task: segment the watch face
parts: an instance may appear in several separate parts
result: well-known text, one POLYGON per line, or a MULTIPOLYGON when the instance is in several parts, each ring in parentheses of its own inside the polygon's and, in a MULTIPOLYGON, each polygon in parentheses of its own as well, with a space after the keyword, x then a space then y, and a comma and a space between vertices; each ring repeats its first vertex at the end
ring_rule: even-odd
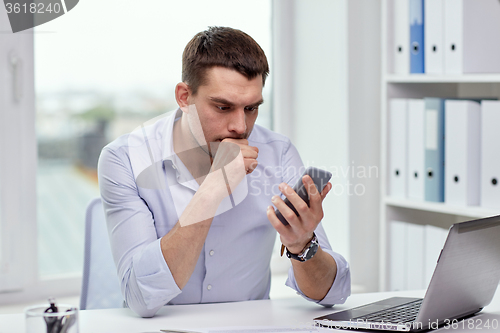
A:
POLYGON ((288 248, 286 251, 287 257, 290 258, 303 262, 308 260, 312 258, 316 253, 319 247, 318 240, 315 234, 314 234, 313 238, 308 245, 300 254, 293 254, 288 251, 288 248))
POLYGON ((318 248, 318 244, 315 242, 311 242, 310 246, 306 249, 305 250, 299 257, 304 261, 311 259, 316 253, 318 248))

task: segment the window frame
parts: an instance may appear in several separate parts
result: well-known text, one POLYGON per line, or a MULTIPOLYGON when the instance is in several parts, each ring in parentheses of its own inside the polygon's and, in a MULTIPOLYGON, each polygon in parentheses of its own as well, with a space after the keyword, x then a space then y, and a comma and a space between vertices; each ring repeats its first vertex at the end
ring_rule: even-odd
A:
MULTIPOLYGON (((31 301, 51 296, 58 297, 80 294, 81 275, 64 275, 41 279, 38 273, 38 242, 36 193, 37 149, 35 126, 34 52, 34 37, 33 28, 19 33, 0 33, 0 66, 1 70, 0 85, 0 124, 0 238, 1 253, 8 258, 2 262, 8 266, 8 270, 0 270, 0 304, 10 304, 31 301), (20 64, 19 71, 15 72, 10 61, 14 57, 20 64), (14 97, 14 80, 17 80, 18 98, 14 97)), ((11 31, 5 6, 0 6, 0 31, 5 32, 11 31)))

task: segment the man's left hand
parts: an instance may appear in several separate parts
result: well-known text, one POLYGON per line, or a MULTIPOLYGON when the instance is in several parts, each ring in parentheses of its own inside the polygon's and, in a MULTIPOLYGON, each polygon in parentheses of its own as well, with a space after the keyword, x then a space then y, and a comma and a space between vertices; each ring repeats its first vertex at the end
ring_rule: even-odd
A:
POLYGON ((270 222, 280 235, 281 241, 291 253, 299 254, 310 241, 317 226, 321 221, 324 215, 322 206, 322 202, 333 186, 330 182, 325 186, 321 193, 318 192, 310 176, 306 175, 302 179, 304 185, 309 195, 309 207, 288 184, 282 182, 279 186, 280 190, 295 208, 299 214, 298 217, 286 204, 281 197, 277 195, 272 198, 272 202, 288 222, 288 226, 283 225, 277 217, 272 205, 267 208, 267 216, 270 222))

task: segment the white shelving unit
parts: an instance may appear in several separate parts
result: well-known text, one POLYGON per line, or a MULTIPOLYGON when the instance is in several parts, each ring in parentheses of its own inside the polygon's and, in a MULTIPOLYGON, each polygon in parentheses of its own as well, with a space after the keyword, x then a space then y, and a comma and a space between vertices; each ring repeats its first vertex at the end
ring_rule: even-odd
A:
POLYGON ((388 206, 392 208, 401 208, 429 212, 465 217, 472 219, 477 218, 482 218, 496 215, 500 215, 500 210, 493 210, 476 206, 471 206, 467 207, 461 206, 454 206, 443 203, 425 202, 421 202, 410 200, 406 200, 398 198, 392 198, 389 196, 385 196, 385 206, 388 206))
POLYGON ((382 33, 381 37, 382 45, 382 63, 381 108, 381 164, 380 237, 380 254, 379 287, 380 291, 386 291, 389 285, 388 272, 390 267, 388 245, 388 224, 390 220, 395 220, 418 224, 429 224, 443 228, 449 228, 453 223, 500 214, 500 205, 498 211, 475 206, 463 207, 451 206, 444 203, 437 203, 417 201, 407 199, 391 198, 388 194, 389 183, 388 170, 388 147, 389 142, 388 123, 388 101, 392 98, 419 98, 430 97, 453 98, 500 98, 500 74, 478 74, 450 75, 433 75, 419 74, 397 75, 392 73, 390 64, 392 47, 392 20, 390 7, 393 0, 382 0, 382 33))
POLYGON ((385 82, 390 83, 468 83, 466 82, 475 83, 496 83, 500 82, 500 74, 477 74, 455 75, 435 75, 417 74, 405 75, 385 74, 383 78, 385 82))

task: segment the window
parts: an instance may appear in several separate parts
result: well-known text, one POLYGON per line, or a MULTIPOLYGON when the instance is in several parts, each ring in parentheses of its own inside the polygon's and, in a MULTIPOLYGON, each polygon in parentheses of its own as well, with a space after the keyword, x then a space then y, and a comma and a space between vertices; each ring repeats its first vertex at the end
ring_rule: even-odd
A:
MULTIPOLYGON (((156 115, 176 108, 173 89, 181 77, 181 56, 185 45, 195 33, 214 25, 238 28, 250 34, 262 47, 271 61, 271 0, 192 0, 183 2, 156 0, 138 2, 118 0, 86 0, 63 16, 26 32, 12 34, 4 7, 0 5, 0 31, 5 33, 0 34, 0 59, 21 60, 0 62, 0 286, 1 302, 27 301, 51 295, 77 293, 80 289, 80 277, 83 263, 84 211, 90 200, 99 195, 96 177, 96 164, 101 148, 110 141, 156 115)), ((272 125, 270 88, 272 84, 270 75, 263 93, 266 103, 260 108, 258 122, 269 129, 272 125)))
MULTIPOLYGON (((119 136, 129 132, 145 121, 177 107, 174 97, 174 88, 181 78, 181 56, 185 45, 196 33, 214 25, 236 27, 250 34, 261 46, 271 60, 271 0, 247 1, 212 0, 180 1, 149 0, 138 2, 118 0, 88 0, 81 2, 70 12, 59 18, 36 28, 34 53, 35 65, 36 119, 36 133, 38 152, 37 187, 38 263, 40 278, 61 278, 81 275, 83 264, 83 245, 85 208, 92 198, 99 196, 96 172, 97 159, 103 146, 119 136)), ((264 91, 265 104, 260 108, 258 123, 271 128, 270 98, 271 76, 264 91)))

